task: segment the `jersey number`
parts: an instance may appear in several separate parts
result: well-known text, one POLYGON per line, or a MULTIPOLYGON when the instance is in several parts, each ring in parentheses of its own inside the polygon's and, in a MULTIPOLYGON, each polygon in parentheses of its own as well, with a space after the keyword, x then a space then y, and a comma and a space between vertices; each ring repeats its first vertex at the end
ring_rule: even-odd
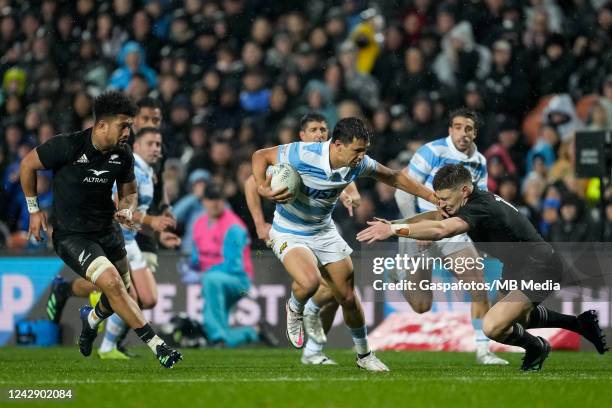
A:
POLYGON ((499 196, 494 194, 496 202, 497 201, 502 202, 507 205, 513 209, 518 212, 518 209, 499 196))

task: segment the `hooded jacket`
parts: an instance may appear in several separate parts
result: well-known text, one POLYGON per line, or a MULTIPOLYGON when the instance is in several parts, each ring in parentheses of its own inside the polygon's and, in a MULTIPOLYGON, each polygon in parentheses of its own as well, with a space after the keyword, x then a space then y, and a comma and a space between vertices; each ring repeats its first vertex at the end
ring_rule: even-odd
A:
POLYGON ((144 50, 136 41, 129 41, 123 45, 120 52, 117 57, 118 68, 114 71, 110 79, 108 86, 115 89, 124 90, 128 85, 131 80, 133 75, 126 63, 126 56, 131 53, 137 53, 139 57, 139 64, 136 72, 144 76, 150 88, 154 88, 157 84, 156 72, 146 64, 144 50))

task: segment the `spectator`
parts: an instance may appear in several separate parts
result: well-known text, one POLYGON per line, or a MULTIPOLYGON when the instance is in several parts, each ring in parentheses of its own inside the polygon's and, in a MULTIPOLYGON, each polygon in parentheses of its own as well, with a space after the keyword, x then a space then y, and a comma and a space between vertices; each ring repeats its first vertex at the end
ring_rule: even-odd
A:
POLYGON ((525 103, 527 99, 529 91, 527 77, 521 69, 513 61, 513 51, 510 42, 503 40, 499 40, 494 43, 492 48, 493 54, 493 62, 491 71, 484 81, 487 93, 486 102, 488 109, 497 113, 505 113, 515 117, 521 117, 524 113, 526 109, 525 103))
POLYGON ((550 233, 549 240, 553 242, 589 242, 596 238, 595 229, 590 218, 584 208, 583 203, 577 195, 568 195, 562 201, 560 209, 560 216, 557 222, 553 223, 550 229, 550 233))
POLYGON ((368 109, 375 109, 379 102, 379 85, 375 79, 369 74, 360 73, 357 69, 356 64, 356 48, 354 44, 349 41, 345 41, 340 47, 339 54, 340 52, 339 60, 342 67, 345 80, 345 89, 357 99, 360 104, 368 109))
POLYGON ((578 117, 571 97, 567 94, 553 96, 544 110, 542 116, 542 122, 555 128, 560 137, 561 141, 568 140, 576 130, 580 130, 582 127, 582 123, 578 117))
POLYGON ((117 57, 117 61, 119 68, 112 73, 109 83, 109 87, 121 90, 126 89, 133 75, 139 73, 145 77, 149 86, 154 88, 157 84, 157 80, 156 73, 146 64, 144 51, 140 45, 134 41, 129 41, 123 45, 117 57))

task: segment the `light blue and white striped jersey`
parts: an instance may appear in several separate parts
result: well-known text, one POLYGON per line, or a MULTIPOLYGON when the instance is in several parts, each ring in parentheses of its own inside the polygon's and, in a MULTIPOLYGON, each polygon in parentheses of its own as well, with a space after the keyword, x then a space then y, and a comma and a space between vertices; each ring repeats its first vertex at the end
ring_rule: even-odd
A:
MULTIPOLYGON (((138 201, 137 210, 143 214, 146 214, 153 199, 154 189, 154 173, 152 168, 138 155, 134 152, 134 167, 135 179, 137 183, 138 201)), ((133 241, 137 233, 136 231, 131 230, 122 227, 125 242, 133 241)))
MULTIPOLYGON (((487 190, 487 169, 486 160, 484 156, 476 150, 469 156, 457 150, 449 135, 448 137, 435 140, 420 147, 412 158, 408 166, 409 175, 417 181, 427 186, 428 188, 433 189, 432 183, 434 177, 440 168, 447 164, 461 164, 467 168, 472 175, 473 182, 477 184, 480 189, 487 190)), ((418 213, 435 210, 437 209, 433 204, 418 197, 416 209, 418 213)))
POLYGON ((325 142, 296 142, 278 146, 277 164, 287 163, 297 170, 303 180, 300 190, 293 201, 287 204, 277 204, 272 226, 276 231, 304 236, 311 236, 332 226, 331 216, 340 195, 344 188, 357 178, 371 175, 375 170, 378 163, 366 155, 359 165, 354 168, 346 167, 331 169, 329 157, 330 141, 325 142))

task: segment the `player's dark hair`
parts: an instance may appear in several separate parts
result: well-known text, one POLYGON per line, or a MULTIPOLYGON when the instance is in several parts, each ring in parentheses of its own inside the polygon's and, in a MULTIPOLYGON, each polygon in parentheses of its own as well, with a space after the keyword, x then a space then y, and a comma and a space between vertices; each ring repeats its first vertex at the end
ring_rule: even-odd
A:
POLYGON ((447 164, 438 171, 434 177, 432 185, 434 190, 437 191, 447 189, 453 189, 467 183, 468 184, 472 183, 471 173, 461 164, 447 164))
POLYGON ((331 141, 332 143, 339 139, 344 144, 350 144, 354 139, 359 140, 363 140, 367 143, 370 141, 371 133, 365 122, 358 118, 354 117, 341 119, 336 125, 333 131, 331 141))
POLYGON ((122 114, 133 118, 136 115, 138 108, 126 95, 118 91, 109 91, 100 95, 94 99, 94 119, 96 123, 106 117, 116 116, 122 114))
POLYGON ((475 128, 479 127, 478 126, 478 116, 476 112, 465 107, 461 107, 450 112, 449 117, 449 126, 452 127, 453 122, 454 118, 459 117, 463 117, 469 119, 471 119, 474 123, 475 128))
POLYGON ((145 108, 161 109, 161 102, 157 99, 150 97, 143 97, 137 104, 138 110, 145 108))
POLYGON ((327 123, 327 121, 324 115, 314 112, 310 113, 308 113, 304 115, 300 118, 300 130, 305 131, 309 122, 323 122, 327 123))
POLYGON ((162 134, 160 130, 160 129, 152 127, 146 127, 141 129, 135 134, 134 139, 135 140, 137 140, 146 134, 150 133, 159 134, 161 135, 162 134))

